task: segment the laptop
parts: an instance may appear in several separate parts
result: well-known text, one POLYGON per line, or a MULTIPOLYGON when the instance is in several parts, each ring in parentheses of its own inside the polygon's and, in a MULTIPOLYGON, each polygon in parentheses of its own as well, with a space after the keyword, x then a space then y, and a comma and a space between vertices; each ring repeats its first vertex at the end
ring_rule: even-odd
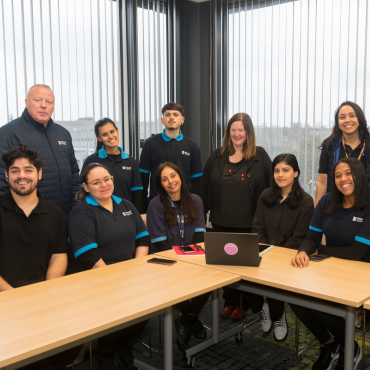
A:
POLYGON ((205 253, 206 264, 242 266, 258 267, 260 264, 261 258, 259 254, 271 246, 267 245, 259 245, 259 237, 257 234, 235 233, 229 233, 210 232, 204 233, 205 253))

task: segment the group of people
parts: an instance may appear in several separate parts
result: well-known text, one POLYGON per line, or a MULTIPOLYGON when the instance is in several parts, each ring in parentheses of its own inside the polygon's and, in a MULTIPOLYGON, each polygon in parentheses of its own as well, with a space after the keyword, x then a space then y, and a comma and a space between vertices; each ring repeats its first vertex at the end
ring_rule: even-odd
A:
MULTIPOLYGON (((199 146, 181 133, 181 127, 185 120, 183 107, 175 103, 167 103, 162 110, 163 132, 147 139, 144 143, 139 163, 119 146, 119 133, 114 121, 106 117, 95 122, 95 134, 102 147, 86 159, 80 174, 69 132, 51 119, 54 108, 54 94, 47 85, 34 85, 28 92, 22 116, 0 128, 0 147, 2 154, 0 172, 0 291, 132 259, 158 251, 171 249, 173 245, 184 245, 202 243, 207 213, 214 232, 258 233, 260 242, 298 250, 291 263, 293 267, 308 267, 309 256, 316 251, 340 258, 370 262, 370 137, 364 113, 356 103, 344 102, 336 111, 333 132, 322 144, 315 202, 299 185, 300 170, 296 157, 288 153, 279 154, 273 161, 262 147, 257 146, 252 121, 246 113, 237 113, 228 121, 221 147, 212 152, 203 170, 199 146), (323 233, 326 237, 326 245, 321 244, 323 233)), ((344 343, 345 323, 343 319, 302 307, 291 305, 293 311, 321 343, 321 354, 313 366, 313 370, 330 369, 337 358, 336 370, 344 369, 344 343)), ((284 341, 288 334, 284 302, 244 293, 241 303, 238 290, 224 287, 225 306, 220 316, 239 319, 249 307, 261 316, 262 330, 267 333, 272 330, 275 340, 284 341)), ((205 294, 177 305, 182 315, 175 321, 178 347, 186 351, 192 336, 205 340, 207 333, 198 316, 210 296, 205 294)), ((125 330, 117 342, 118 357, 124 367, 133 369, 131 343, 126 339, 143 330, 143 324, 125 330)), ((355 366, 361 360, 361 349, 356 342, 354 357, 355 366)))

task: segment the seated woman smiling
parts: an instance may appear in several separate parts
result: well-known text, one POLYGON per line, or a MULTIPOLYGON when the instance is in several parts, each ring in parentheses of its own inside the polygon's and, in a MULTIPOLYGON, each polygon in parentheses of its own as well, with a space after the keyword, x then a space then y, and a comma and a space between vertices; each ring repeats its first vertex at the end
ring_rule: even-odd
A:
MULTIPOLYGON (((316 207, 309 227, 309 231, 306 238, 300 247, 298 253, 291 261, 293 266, 303 268, 309 266, 309 255, 315 253, 316 249, 321 253, 340 258, 366 262, 370 262, 370 192, 364 167, 359 160, 352 158, 342 158, 334 165, 333 176, 336 186, 332 186, 331 193, 326 194, 321 198, 316 207), (319 245, 323 234, 326 236, 326 245, 319 245)), ((345 322, 342 318, 295 305, 290 305, 293 311, 306 327, 311 331, 321 344, 321 354, 313 366, 312 370, 331 369, 332 363, 339 357, 335 370, 344 370, 345 322)), ((355 351, 353 355, 354 366, 355 370, 362 356, 362 350, 355 341, 355 351)))
MULTIPOLYGON (((172 249, 172 246, 188 245, 203 242, 203 235, 205 231, 205 225, 203 211, 203 205, 199 196, 190 193, 187 187, 180 170, 177 166, 169 162, 165 162, 158 167, 156 174, 156 188, 159 195, 150 202, 147 213, 147 222, 153 250, 167 250, 172 249)), ((192 335, 199 339, 205 339, 207 335, 202 323, 198 318, 198 315, 208 299, 211 293, 207 293, 191 299, 191 301, 187 300, 176 305, 181 311, 182 317, 176 320, 175 324, 177 331, 177 344, 182 351, 186 350, 192 335)))
MULTIPOLYGON (((79 271, 93 268, 97 268, 147 255, 150 243, 149 234, 139 213, 131 202, 113 195, 114 188, 113 179, 107 168, 98 163, 92 163, 83 168, 81 175, 84 187, 77 193, 76 198, 79 202, 70 213, 68 221, 70 245, 75 258, 80 265, 79 271)), ((99 339, 99 354, 94 357, 100 367, 111 366, 118 359, 122 364, 122 368, 135 369, 133 363, 132 344, 133 338, 141 333, 147 322, 144 321, 99 339), (99 356, 103 350, 104 356, 99 356)))

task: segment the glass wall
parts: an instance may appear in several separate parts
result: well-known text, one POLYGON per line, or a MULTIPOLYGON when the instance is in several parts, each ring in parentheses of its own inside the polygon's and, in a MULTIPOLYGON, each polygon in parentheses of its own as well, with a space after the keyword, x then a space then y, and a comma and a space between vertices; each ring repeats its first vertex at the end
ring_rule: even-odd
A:
POLYGON ((154 134, 158 133, 162 131, 161 116, 161 108, 168 102, 167 81, 167 33, 166 29, 167 15, 167 8, 166 3, 160 0, 148 1, 138 0, 137 5, 138 62, 139 88, 139 110, 140 140, 142 141, 154 134))
POLYGON ((21 115, 24 108, 24 101, 28 88, 36 83, 48 84, 55 93, 55 107, 53 120, 70 130, 80 169, 85 157, 95 151, 95 136, 93 130, 94 122, 102 117, 109 117, 119 124, 119 85, 118 80, 119 57, 118 52, 119 34, 117 28, 117 2, 112 0, 0 0, 0 80, 2 84, 0 91, 0 126, 21 115))
POLYGON ((314 194, 318 173, 320 151, 318 148, 323 139, 329 136, 333 125, 335 109, 346 100, 357 102, 366 112, 370 112, 370 100, 367 91, 370 85, 368 49, 370 40, 368 27, 369 9, 367 0, 273 0, 249 0, 241 1, 229 1, 228 28, 228 117, 237 112, 247 112, 251 117, 257 134, 257 144, 264 147, 272 159, 279 153, 290 152, 297 156, 301 170, 301 183, 309 193, 314 194))

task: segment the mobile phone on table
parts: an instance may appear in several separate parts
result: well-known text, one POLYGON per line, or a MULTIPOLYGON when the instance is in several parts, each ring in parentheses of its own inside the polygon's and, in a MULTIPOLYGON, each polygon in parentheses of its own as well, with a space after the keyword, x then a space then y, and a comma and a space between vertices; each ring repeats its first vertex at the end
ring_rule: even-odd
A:
POLYGON ((174 264, 178 261, 174 260, 171 260, 158 258, 153 258, 149 260, 146 262, 151 263, 164 265, 168 265, 169 266, 174 264))
POLYGON ((315 262, 319 262, 323 260, 332 257, 329 255, 321 254, 317 254, 315 255, 311 255, 309 258, 309 260, 315 262))
POLYGON ((182 246, 178 248, 180 249, 178 250, 180 250, 184 253, 193 253, 197 252, 191 247, 189 246, 182 246))

